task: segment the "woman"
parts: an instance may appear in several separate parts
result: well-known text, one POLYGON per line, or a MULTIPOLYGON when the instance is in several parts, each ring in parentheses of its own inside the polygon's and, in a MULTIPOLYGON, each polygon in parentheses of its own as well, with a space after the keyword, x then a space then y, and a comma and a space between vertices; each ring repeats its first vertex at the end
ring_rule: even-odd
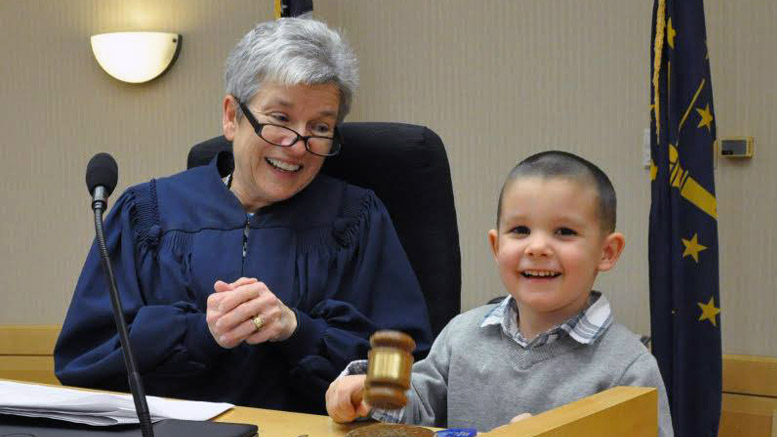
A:
MULTIPOLYGON (((407 332, 415 338, 422 353, 429 348, 431 334, 422 294, 386 211, 374 193, 319 174, 324 158, 340 151, 336 126, 347 114, 357 82, 356 59, 346 43, 323 23, 301 19, 287 19, 259 24, 238 43, 227 60, 222 122, 224 136, 233 142, 234 171, 223 179, 218 172, 218 157, 209 165, 129 188, 118 200, 106 220, 106 235, 138 364, 149 394, 182 398, 232 402, 243 405, 298 411, 323 412, 325 388, 351 360, 366 356, 369 335, 377 329, 391 328, 407 332)), ((55 352, 56 375, 66 385, 127 390, 126 375, 97 250, 92 247, 74 294, 55 352)))

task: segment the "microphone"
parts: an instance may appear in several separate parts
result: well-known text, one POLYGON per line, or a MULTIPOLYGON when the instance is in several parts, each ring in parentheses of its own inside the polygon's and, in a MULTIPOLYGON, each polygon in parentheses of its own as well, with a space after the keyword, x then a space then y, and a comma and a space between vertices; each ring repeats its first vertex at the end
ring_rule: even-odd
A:
POLYGON ((91 158, 87 166, 86 177, 86 182, 89 192, 93 199, 92 207, 94 210, 97 205, 101 205, 103 211, 107 206, 107 199, 115 188, 118 178, 118 170, 117 163, 111 155, 106 153, 98 153, 91 158))
POLYGON ((91 158, 87 166, 86 177, 86 184, 92 199, 96 238, 101 260, 101 264, 109 287, 114 319, 118 332, 126 369, 127 369, 129 386, 134 402, 141 429, 142 437, 154 437, 154 427, 163 435, 172 436, 186 435, 190 437, 208 436, 212 437, 255 436, 258 428, 252 425, 177 420, 171 419, 163 420, 152 426, 145 392, 130 343, 127 324, 123 316, 123 311, 104 235, 103 222, 103 214, 107 206, 107 199, 116 187, 118 176, 118 166, 113 157, 106 153, 98 153, 91 158))
POLYGON ((144 390, 131 347, 127 325, 123 315, 123 311, 104 236, 103 223, 103 213, 107 206, 107 199, 117 185, 118 171, 117 163, 111 155, 106 153, 99 153, 92 157, 87 166, 86 179, 87 188, 92 196, 92 207, 94 214, 96 237, 103 270, 108 283, 114 318, 120 338, 125 365, 127 369, 129 386, 135 405, 143 437, 153 437, 154 433, 152 427, 149 410, 146 400, 144 390))

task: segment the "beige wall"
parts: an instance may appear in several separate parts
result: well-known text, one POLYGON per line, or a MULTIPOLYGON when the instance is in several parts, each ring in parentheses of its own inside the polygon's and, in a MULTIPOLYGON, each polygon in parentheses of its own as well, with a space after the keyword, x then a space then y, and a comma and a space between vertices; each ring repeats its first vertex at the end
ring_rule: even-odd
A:
MULTIPOLYGON (((641 164, 642 134, 648 123, 648 59, 651 1, 524 1, 315 0, 317 16, 346 31, 361 60, 362 85, 350 120, 402 121, 428 125, 444 139, 451 161, 461 237, 463 268, 463 307, 471 308, 502 292, 484 237, 494 220, 496 194, 504 175, 521 156, 550 147, 575 151, 600 164, 613 180, 619 193, 619 228, 627 235, 627 250, 615 271, 600 278, 597 287, 607 292, 621 321, 639 333, 648 333, 647 221, 650 199, 648 176, 641 164)), ((190 144, 220 133, 221 67, 228 50, 253 23, 271 18, 271 1, 145 0, 70 0, 61 2, 0 0, 0 102, 0 178, 1 230, 0 253, 0 323, 61 323, 92 234, 83 170, 91 154, 107 150, 120 161, 120 190, 129 184, 181 170, 190 144), (132 29, 172 30, 183 34, 183 48, 174 67, 159 80, 140 86, 123 85, 103 74, 90 54, 88 36, 99 32, 132 29)), ((777 163, 774 141, 775 92, 770 80, 777 68, 775 59, 777 7, 770 0, 707 1, 708 34, 719 136, 755 135, 757 157, 747 162, 720 161, 716 172, 719 210, 724 351, 777 356, 773 311, 777 304, 773 266, 777 260, 777 232, 773 228, 777 190, 770 167, 777 163)))

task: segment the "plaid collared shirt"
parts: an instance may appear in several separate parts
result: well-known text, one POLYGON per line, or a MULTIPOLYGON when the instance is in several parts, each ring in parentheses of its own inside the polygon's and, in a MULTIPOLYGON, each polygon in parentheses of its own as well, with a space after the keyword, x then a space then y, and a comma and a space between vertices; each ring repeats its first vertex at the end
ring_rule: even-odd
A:
POLYGON ((554 342, 561 335, 565 333, 580 344, 591 344, 602 335, 613 322, 611 307, 607 299, 600 292, 592 291, 585 309, 561 324, 541 334, 529 342, 521 333, 518 326, 518 311, 515 299, 511 296, 507 297, 486 315, 480 326, 484 327, 494 325, 500 325, 504 334, 511 338, 521 347, 530 349, 554 342))
MULTIPOLYGON (((527 341, 520 332, 518 325, 518 311, 516 302, 512 296, 508 296, 489 312, 480 324, 481 328, 496 325, 500 325, 503 332, 523 348, 530 349, 542 346, 553 342, 566 333, 577 342, 583 344, 591 344, 603 334, 613 322, 613 318, 610 303, 600 292, 592 291, 586 306, 583 310, 563 323, 539 335, 532 341, 527 341)), ((387 410, 374 408, 370 413, 370 418, 387 423, 403 423, 405 409, 387 410)), ((367 372, 368 360, 358 360, 350 363, 340 376, 363 374, 367 372)))

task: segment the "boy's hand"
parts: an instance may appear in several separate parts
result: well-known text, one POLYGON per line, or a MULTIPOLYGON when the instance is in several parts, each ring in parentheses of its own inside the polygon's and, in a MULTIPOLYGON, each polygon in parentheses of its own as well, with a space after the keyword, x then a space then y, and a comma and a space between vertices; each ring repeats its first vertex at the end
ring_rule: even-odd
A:
POLYGON ((529 418, 533 415, 529 413, 523 413, 514 417, 510 420, 508 424, 502 425, 495 428, 490 431, 493 431, 507 427, 510 424, 518 422, 529 418))
POLYGON ((509 423, 513 423, 532 417, 532 414, 528 413, 522 413, 512 418, 509 423))
POLYGON ((363 401, 364 388, 366 375, 350 375, 348 376, 340 377, 331 383, 326 393, 326 407, 328 415, 337 423, 343 423, 350 422, 359 417, 364 417, 369 415, 370 408, 368 404, 363 401))

